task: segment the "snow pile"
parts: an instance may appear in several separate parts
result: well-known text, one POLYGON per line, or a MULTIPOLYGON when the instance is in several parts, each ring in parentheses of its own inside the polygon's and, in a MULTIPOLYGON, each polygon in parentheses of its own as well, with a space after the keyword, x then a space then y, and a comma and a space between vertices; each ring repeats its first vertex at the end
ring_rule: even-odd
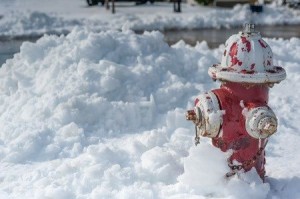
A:
MULTIPOLYGON (((203 143, 196 147, 192 147, 189 152, 189 156, 184 160, 184 168, 185 172, 178 178, 179 182, 179 186, 188 186, 193 192, 194 196, 203 196, 208 198, 212 197, 219 198, 225 197, 226 198, 243 198, 247 199, 256 198, 266 198, 269 191, 269 184, 263 184, 261 180, 254 169, 249 172, 245 174, 240 174, 239 178, 235 176, 229 180, 224 177, 224 173, 229 172, 228 167, 225 163, 227 162, 227 157, 229 157, 229 154, 224 154, 213 146, 203 143)), ((187 196, 182 198, 191 198, 191 195, 187 196)))
POLYGON ((142 35, 137 35, 130 31, 110 31, 97 33, 76 29, 66 36, 45 36, 34 43, 24 43, 21 47, 21 52, 5 63, 0 70, 0 161, 0 198, 53 198, 57 199, 110 198, 257 198, 279 197, 286 198, 292 194, 297 198, 300 194, 297 189, 300 184, 300 174, 298 168, 300 161, 299 153, 295 153, 300 142, 297 124, 299 112, 298 103, 299 93, 289 88, 299 80, 298 70, 300 40, 294 38, 288 41, 282 40, 267 40, 273 49, 277 64, 286 66, 289 78, 281 84, 272 89, 271 105, 280 120, 279 133, 272 138, 267 149, 267 164, 268 183, 263 183, 254 171, 226 180, 223 176, 228 170, 225 159, 229 154, 224 154, 209 144, 209 139, 202 139, 199 146, 193 147, 193 125, 184 119, 185 110, 192 107, 193 100, 196 95, 217 86, 207 75, 207 68, 220 59, 224 46, 218 49, 210 50, 204 41, 191 48, 182 41, 170 47, 163 40, 163 35, 158 32, 147 32, 142 35), (286 90, 285 96, 281 92, 282 88, 286 90))
POLYGON ((238 5, 231 9, 220 8, 183 5, 183 12, 180 14, 172 12, 172 3, 166 3, 158 2, 153 5, 129 6, 117 7, 117 14, 113 15, 103 7, 85 8, 84 2, 67 0, 60 1, 56 0, 50 2, 32 0, 24 1, 17 0, 10 3, 5 1, 0 3, 0 17, 0 36, 7 36, 41 35, 45 33, 51 33, 64 34, 72 30, 75 26, 82 27, 87 27, 92 30, 96 31, 111 30, 120 30, 123 28, 130 29, 135 31, 154 30, 181 29, 225 28, 244 25, 246 23, 253 23, 262 25, 289 24, 300 24, 300 16, 298 10, 292 10, 286 7, 277 6, 274 4, 264 6, 264 12, 259 14, 250 12, 249 5, 238 5))

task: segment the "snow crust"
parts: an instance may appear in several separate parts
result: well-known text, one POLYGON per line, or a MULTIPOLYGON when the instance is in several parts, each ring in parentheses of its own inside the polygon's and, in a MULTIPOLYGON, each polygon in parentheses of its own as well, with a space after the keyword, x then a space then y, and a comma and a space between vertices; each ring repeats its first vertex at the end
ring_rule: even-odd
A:
POLYGON ((133 3, 117 5, 117 13, 113 15, 103 7, 99 6, 88 8, 84 0, 54 0, 50 1, 44 0, 16 0, 12 1, 2 0, 0 3, 0 36, 26 36, 41 35, 48 33, 64 34, 69 32, 75 27, 88 27, 94 31, 130 29, 135 31, 154 30, 179 29, 219 28, 225 28, 244 25, 246 23, 254 23, 257 25, 296 24, 300 24, 300 19, 299 10, 294 10, 274 4, 264 6, 264 12, 259 14, 250 12, 249 5, 238 5, 231 9, 209 7, 191 6, 183 3, 182 14, 173 13, 173 8, 171 3, 156 2, 154 5, 148 4, 133 7, 133 3))
POLYGON ((3 65, 0 70, 0 180, 0 198, 35 198, 39 199, 48 198, 62 199, 105 198, 224 198, 228 199, 239 198, 299 198, 300 173, 299 132, 299 93, 296 89, 299 81, 299 61, 300 41, 297 37, 289 40, 265 39, 273 50, 276 64, 284 66, 287 71, 287 79, 270 90, 270 105, 277 115, 279 122, 278 133, 271 138, 267 147, 267 182, 263 183, 254 170, 227 180, 223 177, 228 170, 226 159, 228 155, 211 146, 209 139, 203 139, 198 147, 193 146, 194 126, 185 120, 184 113, 193 106, 193 101, 198 94, 217 87, 218 83, 212 82, 207 73, 208 66, 219 62, 224 48, 224 44, 217 49, 209 49, 206 42, 198 43, 194 48, 181 41, 170 47, 163 40, 163 35, 158 32, 146 32, 140 36, 128 30, 120 31, 104 31, 99 33, 76 27, 68 36, 44 36, 35 43, 24 42, 21 51, 3 65))

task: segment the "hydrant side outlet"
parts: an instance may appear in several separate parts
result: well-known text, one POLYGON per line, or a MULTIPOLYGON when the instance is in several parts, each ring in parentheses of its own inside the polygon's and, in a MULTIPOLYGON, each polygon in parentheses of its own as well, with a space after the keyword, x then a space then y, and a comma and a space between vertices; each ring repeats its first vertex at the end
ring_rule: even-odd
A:
POLYGON ((220 130, 220 128, 222 124, 222 113, 223 113, 220 109, 219 101, 218 100, 216 95, 212 92, 208 92, 206 93, 201 95, 196 98, 195 102, 195 106, 194 110, 196 114, 197 115, 201 115, 200 121, 197 125, 197 128, 198 136, 212 137, 216 137, 218 134, 220 130))

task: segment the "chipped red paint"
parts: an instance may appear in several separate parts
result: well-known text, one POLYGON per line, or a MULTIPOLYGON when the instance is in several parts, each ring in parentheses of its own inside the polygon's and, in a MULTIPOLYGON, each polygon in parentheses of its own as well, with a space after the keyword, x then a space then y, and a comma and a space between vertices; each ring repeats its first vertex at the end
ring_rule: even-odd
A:
POLYGON ((248 52, 252 51, 251 50, 251 44, 249 40, 248 41, 246 37, 241 37, 242 41, 242 43, 246 45, 247 51, 248 52))
POLYGON ((259 39, 258 41, 263 48, 267 48, 267 46, 263 41, 259 39))
POLYGON ((250 70, 251 69, 252 71, 255 67, 255 63, 251 64, 250 70))
POLYGON ((234 59, 232 61, 232 65, 234 65, 238 64, 240 67, 242 64, 241 60, 240 62, 235 56, 234 59))
POLYGON ((233 66, 237 64, 240 66, 242 65, 242 62, 240 60, 239 61, 237 57, 238 49, 237 42, 234 42, 230 48, 230 50, 229 54, 231 58, 231 66, 233 66))
POLYGON ((237 55, 237 42, 234 42, 230 48, 229 56, 230 55, 232 57, 237 55))

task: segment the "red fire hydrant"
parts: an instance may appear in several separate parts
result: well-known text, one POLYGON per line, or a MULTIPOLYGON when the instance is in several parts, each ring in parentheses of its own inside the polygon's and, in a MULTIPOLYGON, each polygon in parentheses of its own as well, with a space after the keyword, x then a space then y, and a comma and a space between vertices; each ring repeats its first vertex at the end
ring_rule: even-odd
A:
POLYGON ((213 80, 218 80, 222 83, 220 88, 205 93, 197 97, 194 109, 187 111, 186 118, 194 122, 196 130, 196 134, 195 143, 199 143, 200 136, 208 137, 212 138, 212 144, 225 152, 231 149, 232 153, 228 159, 228 164, 230 171, 225 175, 229 177, 235 174, 239 171, 248 171, 255 168, 260 177, 264 180, 265 172, 265 147, 267 143, 268 137, 275 133, 277 129, 277 119, 273 111, 268 105, 268 92, 270 87, 286 78, 286 72, 282 67, 274 66, 272 58, 273 55, 270 47, 261 37, 260 33, 254 31, 254 24, 246 24, 245 29, 237 34, 233 35, 226 41, 224 55, 223 53, 221 64, 214 65, 208 69, 208 73, 213 80))

